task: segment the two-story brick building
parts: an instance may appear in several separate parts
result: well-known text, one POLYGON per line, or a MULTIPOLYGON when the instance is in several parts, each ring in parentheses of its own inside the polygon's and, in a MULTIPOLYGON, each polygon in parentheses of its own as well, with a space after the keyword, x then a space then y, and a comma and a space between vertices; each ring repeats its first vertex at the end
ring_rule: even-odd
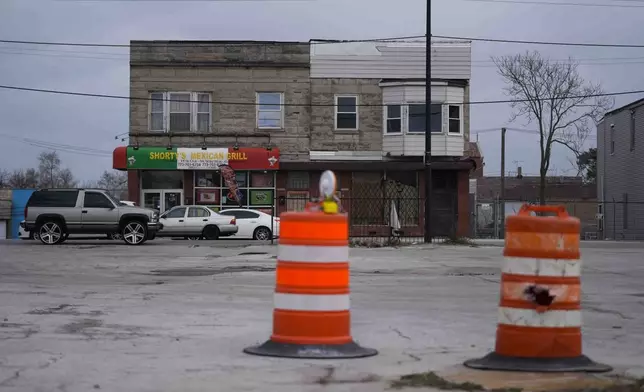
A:
MULTIPOLYGON (((129 198, 143 205, 164 210, 176 204, 204 204, 223 209, 236 204, 227 198, 228 192, 217 170, 217 163, 228 162, 236 171, 245 207, 280 212, 302 208, 304 198, 317 196, 317 185, 320 173, 328 168, 337 172, 344 207, 351 215, 352 235, 369 235, 388 232, 390 207, 395 205, 404 231, 410 235, 422 235, 424 186, 422 178, 425 118, 424 43, 334 43, 322 41, 299 42, 143 41, 132 41, 131 46, 131 90, 129 146, 116 148, 114 155, 114 168, 129 171, 129 198)), ((469 42, 434 42, 433 46, 432 115, 432 147, 434 175, 435 235, 468 234, 470 216, 468 196, 468 177, 475 164, 465 153, 469 132, 469 85, 471 67, 469 42)))

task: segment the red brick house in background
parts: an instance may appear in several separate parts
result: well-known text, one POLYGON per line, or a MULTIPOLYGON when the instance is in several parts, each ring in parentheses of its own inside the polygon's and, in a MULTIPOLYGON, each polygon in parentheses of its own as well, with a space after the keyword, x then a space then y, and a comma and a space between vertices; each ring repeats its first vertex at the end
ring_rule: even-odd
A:
MULTIPOLYGON (((319 175, 325 170, 336 171, 344 209, 350 214, 352 236, 388 235, 391 205, 395 206, 405 235, 422 236, 424 223, 424 204, 423 157, 425 126, 425 43, 364 43, 229 41, 131 41, 130 82, 131 93, 129 146, 117 148, 114 155, 114 168, 128 171, 129 199, 162 210, 177 204, 205 204, 219 210, 234 206, 215 166, 195 167, 195 162, 184 157, 223 158, 235 169, 246 207, 278 213, 303 208, 305 199, 318 196, 319 175)), ((470 172, 476 169, 481 156, 469 142, 469 83, 471 72, 471 44, 467 42, 432 42, 433 65, 431 129, 434 178, 433 210, 435 235, 469 235, 472 210, 469 193, 470 172)))

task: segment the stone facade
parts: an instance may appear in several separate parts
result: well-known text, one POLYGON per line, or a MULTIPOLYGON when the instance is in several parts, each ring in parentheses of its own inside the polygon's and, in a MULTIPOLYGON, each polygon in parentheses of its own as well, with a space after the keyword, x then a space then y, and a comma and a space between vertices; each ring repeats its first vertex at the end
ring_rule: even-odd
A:
POLYGON ((308 43, 255 43, 251 42, 225 43, 209 43, 165 41, 136 41, 132 43, 131 56, 130 89, 130 121, 131 144, 148 145, 198 146, 205 142, 209 146, 230 146, 237 143, 241 146, 254 147, 276 146, 280 148, 283 161, 308 159, 310 124, 310 115, 308 105, 310 94, 308 43), (166 133, 149 131, 150 92, 202 92, 211 94, 212 99, 210 132, 205 133, 166 133), (282 129, 258 129, 256 121, 256 92, 280 92, 284 94, 284 121, 282 129))
POLYGON ((311 101, 313 105, 327 105, 325 106, 313 106, 311 116, 311 150, 330 151, 378 151, 382 149, 382 106, 382 91, 378 84, 380 79, 311 79, 311 101), (358 125, 359 130, 335 130, 335 110, 333 106, 336 94, 358 95, 358 125))
MULTIPOLYGON (((236 143, 241 146, 256 147, 274 146, 280 148, 283 161, 309 161, 309 151, 381 151, 383 147, 383 119, 382 90, 379 86, 380 78, 310 78, 310 45, 306 43, 193 41, 131 41, 130 92, 130 145, 148 145, 199 146, 204 143, 208 146, 230 146, 236 143), (149 132, 150 96, 151 92, 201 92, 211 94, 212 100, 210 130, 206 133, 182 132, 149 132), (280 92, 284 94, 284 121, 282 129, 258 129, 256 122, 256 92, 280 92), (355 131, 334 130, 334 96, 340 94, 354 94, 359 96, 359 129, 355 131), (309 103, 328 106, 308 106, 309 103)), ((470 114, 469 105, 464 105, 464 142, 469 140, 470 114)), ((465 102, 469 101, 469 84, 465 89, 465 102)))

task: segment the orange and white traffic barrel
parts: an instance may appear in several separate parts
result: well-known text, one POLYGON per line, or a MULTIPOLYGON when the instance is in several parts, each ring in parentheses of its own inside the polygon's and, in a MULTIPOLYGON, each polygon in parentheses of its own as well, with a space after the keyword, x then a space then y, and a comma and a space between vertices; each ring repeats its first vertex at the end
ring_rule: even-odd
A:
POLYGON ((377 350, 361 347, 352 340, 350 324, 350 299, 348 217, 342 213, 326 213, 319 208, 311 208, 302 212, 290 212, 280 215, 280 236, 278 246, 273 318, 273 332, 269 340, 262 345, 243 349, 249 354, 280 357, 303 358, 356 358, 377 355, 377 350))
POLYGON ((581 281, 580 238, 580 220, 568 215, 564 206, 544 206, 524 205, 517 215, 508 217, 506 221, 506 232, 495 351, 482 358, 465 361, 465 365, 474 369, 538 372, 605 372, 613 369, 609 366, 596 363, 582 353, 581 281), (530 212, 556 212, 557 216, 533 216, 530 212))

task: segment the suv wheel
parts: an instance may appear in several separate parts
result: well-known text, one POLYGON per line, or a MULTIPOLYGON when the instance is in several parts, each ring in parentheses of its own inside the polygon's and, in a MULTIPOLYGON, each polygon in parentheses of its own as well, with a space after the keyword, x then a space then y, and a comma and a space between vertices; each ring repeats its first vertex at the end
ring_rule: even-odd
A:
POLYGON ((219 230, 217 226, 216 226, 210 225, 212 226, 208 226, 203 229, 203 238, 207 240, 217 240, 219 237, 219 230))
POLYGON ((37 235, 40 241, 44 244, 49 245, 53 245, 58 244, 65 240, 65 234, 64 230, 62 226, 59 222, 55 221, 46 221, 39 226, 37 233, 33 234, 35 239, 37 235))
POLYGON ((137 221, 128 221, 124 226, 121 232, 122 237, 126 244, 131 245, 139 245, 143 243, 147 240, 147 228, 143 222, 137 221))

